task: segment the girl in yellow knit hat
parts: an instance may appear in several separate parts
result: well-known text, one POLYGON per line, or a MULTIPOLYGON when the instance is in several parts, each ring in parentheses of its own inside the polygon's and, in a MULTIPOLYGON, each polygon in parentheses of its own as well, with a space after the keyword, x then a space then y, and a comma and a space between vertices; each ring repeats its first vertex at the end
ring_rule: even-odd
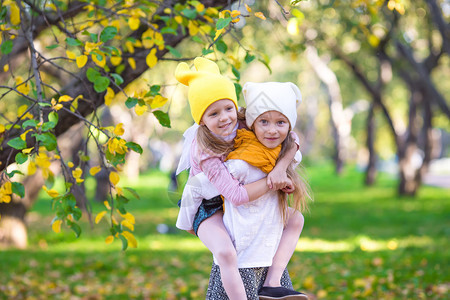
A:
MULTIPOLYGON (((197 191, 189 188, 197 185, 187 185, 183 194, 180 212, 177 222, 177 227, 186 230, 192 229, 213 254, 215 262, 220 269, 220 279, 227 296, 231 299, 244 299, 248 297, 238 270, 236 250, 222 221, 222 197, 216 195, 221 195, 234 205, 238 206, 259 198, 270 190, 264 178, 244 186, 233 178, 223 164, 223 160, 233 147, 233 139, 239 126, 237 119, 237 104, 234 86, 229 80, 221 75, 215 63, 203 58, 197 58, 193 61, 197 71, 191 71, 185 63, 180 64, 176 71, 176 77, 182 83, 189 86, 188 98, 193 118, 198 125, 193 127, 185 133, 186 141, 183 153, 177 173, 190 166, 190 178, 200 179, 195 175, 203 176, 212 183, 215 190, 200 203, 195 203, 188 201, 194 197, 185 197, 185 194, 203 194, 208 195, 208 191, 201 188, 197 191)), ((279 168, 274 170, 269 182, 274 189, 284 188, 288 190, 292 185, 292 181, 286 177, 286 169, 293 157, 297 147, 290 147, 285 157, 280 161, 279 168)), ((219 299, 215 296, 210 295, 210 299, 219 299)))

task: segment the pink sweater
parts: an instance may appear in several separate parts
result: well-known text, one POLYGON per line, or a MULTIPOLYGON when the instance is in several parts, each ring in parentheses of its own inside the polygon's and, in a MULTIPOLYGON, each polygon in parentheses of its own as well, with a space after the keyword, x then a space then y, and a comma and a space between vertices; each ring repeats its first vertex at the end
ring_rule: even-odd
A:
POLYGON ((190 172, 190 176, 194 176, 201 172, 203 172, 220 193, 226 199, 236 206, 249 202, 248 194, 245 188, 238 180, 234 179, 225 166, 223 162, 226 157, 218 156, 214 156, 198 149, 197 139, 194 139, 191 148, 191 152, 190 163, 191 167, 190 172))

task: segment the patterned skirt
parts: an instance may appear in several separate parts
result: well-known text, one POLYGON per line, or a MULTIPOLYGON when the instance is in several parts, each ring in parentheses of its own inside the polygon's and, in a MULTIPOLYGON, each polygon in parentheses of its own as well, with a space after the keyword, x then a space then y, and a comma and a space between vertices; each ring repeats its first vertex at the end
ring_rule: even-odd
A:
POLYGON ((210 199, 203 199, 194 218, 193 225, 193 229, 196 235, 197 235, 198 229, 201 223, 205 220, 210 217, 218 211, 222 210, 223 212, 223 199, 221 195, 219 195, 215 197, 210 199))
MULTIPOLYGON (((246 292, 248 300, 259 300, 258 293, 259 289, 263 286, 267 273, 269 267, 258 267, 254 268, 240 268, 239 270, 246 292)), ((220 274, 220 270, 219 266, 213 263, 206 295, 206 300, 227 300, 229 299, 223 287, 220 274)), ((286 268, 282 274, 281 281, 281 286, 293 290, 292 281, 286 268)))

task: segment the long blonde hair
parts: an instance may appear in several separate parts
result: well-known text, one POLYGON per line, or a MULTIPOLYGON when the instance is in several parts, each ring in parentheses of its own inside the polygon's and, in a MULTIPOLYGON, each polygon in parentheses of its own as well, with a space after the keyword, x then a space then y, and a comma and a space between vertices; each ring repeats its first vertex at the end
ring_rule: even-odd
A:
MULTIPOLYGON (((312 200, 312 193, 309 185, 302 174, 302 177, 294 167, 294 165, 292 162, 288 167, 286 172, 288 177, 292 182, 295 188, 294 192, 290 195, 280 190, 278 192, 278 197, 280 212, 284 226, 287 224, 288 217, 289 207, 291 207, 301 212, 308 211, 308 200, 312 200)), ((277 162, 286 155, 287 151, 293 147, 295 147, 295 140, 290 133, 282 143, 282 148, 278 158, 277 162)))

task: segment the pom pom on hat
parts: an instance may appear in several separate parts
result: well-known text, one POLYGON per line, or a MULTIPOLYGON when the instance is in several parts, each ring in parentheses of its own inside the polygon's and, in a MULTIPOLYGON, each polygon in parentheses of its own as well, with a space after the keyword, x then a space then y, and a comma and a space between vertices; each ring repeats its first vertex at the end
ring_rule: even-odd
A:
POLYGON ((246 123, 249 128, 251 128, 256 118, 260 115, 268 111, 277 111, 285 115, 288 119, 291 125, 291 129, 295 126, 297 118, 297 106, 301 103, 302 97, 301 93, 298 87, 291 82, 275 82, 255 83, 249 82, 244 85, 243 90, 244 99, 246 103, 246 123))
POLYGON ((175 76, 178 81, 183 84, 189 86, 188 99, 192 116, 195 122, 199 124, 204 113, 208 106, 217 101, 223 99, 228 99, 234 102, 237 110, 237 98, 234 84, 226 77, 220 74, 220 70, 216 63, 208 59, 200 57, 194 58, 194 65, 196 70, 191 70, 187 64, 183 62, 178 65, 175 71, 175 76))

